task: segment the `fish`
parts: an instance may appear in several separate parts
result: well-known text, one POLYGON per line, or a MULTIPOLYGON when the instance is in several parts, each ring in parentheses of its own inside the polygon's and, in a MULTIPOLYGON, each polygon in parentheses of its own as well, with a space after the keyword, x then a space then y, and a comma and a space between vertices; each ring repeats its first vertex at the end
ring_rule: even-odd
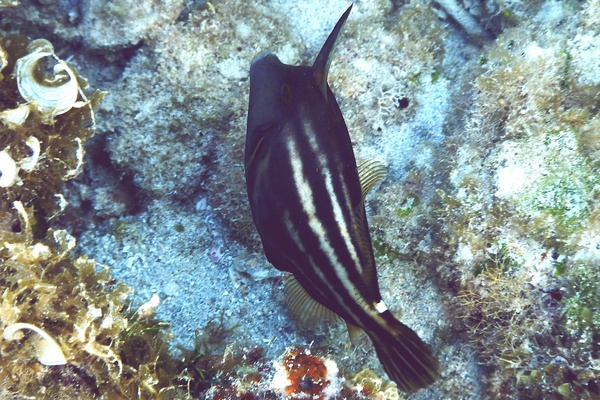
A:
POLYGON ((395 318, 382 300, 363 198, 378 179, 380 169, 372 166, 358 169, 349 133, 337 101, 327 81, 333 51, 340 33, 352 9, 351 4, 330 33, 312 66, 295 66, 282 63, 275 54, 262 52, 252 60, 250 68, 250 87, 244 160, 247 195, 253 219, 267 259, 278 270, 291 273, 294 284, 288 285, 294 309, 317 315, 336 314, 348 324, 350 334, 357 329, 365 332, 371 340, 384 370, 403 392, 412 392, 432 384, 439 377, 439 363, 432 350, 413 330, 395 318))

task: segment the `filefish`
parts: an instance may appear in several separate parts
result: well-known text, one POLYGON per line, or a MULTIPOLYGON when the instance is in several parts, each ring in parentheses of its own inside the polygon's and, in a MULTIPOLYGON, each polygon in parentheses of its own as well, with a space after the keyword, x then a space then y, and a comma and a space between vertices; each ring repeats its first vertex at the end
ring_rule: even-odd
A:
POLYGON ((363 174, 370 183, 362 186, 348 130, 334 95, 327 83, 327 78, 333 50, 341 30, 351 10, 351 5, 341 17, 324 44, 312 67, 286 65, 272 53, 261 53, 252 61, 250 69, 250 89, 245 150, 245 173, 248 197, 253 218, 267 259, 277 269, 291 273, 299 285, 291 285, 289 292, 295 296, 294 308, 315 314, 333 312, 344 320, 350 328, 358 327, 368 335, 386 372, 402 391, 410 392, 428 386, 438 378, 438 362, 429 346, 423 342, 415 332, 394 317, 381 298, 363 198, 377 177, 377 168, 366 168, 363 174))

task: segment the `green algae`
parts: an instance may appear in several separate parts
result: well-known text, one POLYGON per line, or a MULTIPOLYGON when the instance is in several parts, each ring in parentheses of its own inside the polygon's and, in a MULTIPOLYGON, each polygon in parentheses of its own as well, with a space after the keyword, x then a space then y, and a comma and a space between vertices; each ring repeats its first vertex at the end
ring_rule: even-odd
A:
POLYGON ((410 215, 416 207, 418 207, 420 203, 419 197, 413 193, 409 193, 404 199, 395 213, 400 217, 406 217, 410 215))
POLYGON ((600 179, 588 162, 576 153, 576 135, 566 130, 546 135, 544 145, 552 147, 545 158, 547 162, 546 166, 547 174, 544 178, 534 182, 525 192, 520 201, 521 209, 541 212, 535 219, 545 219, 554 221, 556 230, 561 235, 569 235, 582 227, 589 216, 592 209, 591 205, 598 194, 600 186, 600 179))
POLYGON ((565 322, 567 329, 573 329, 578 332, 587 329, 600 334, 600 268, 597 264, 583 263, 577 263, 568 269, 567 274, 569 284, 569 292, 566 297, 564 303, 564 308, 565 322))

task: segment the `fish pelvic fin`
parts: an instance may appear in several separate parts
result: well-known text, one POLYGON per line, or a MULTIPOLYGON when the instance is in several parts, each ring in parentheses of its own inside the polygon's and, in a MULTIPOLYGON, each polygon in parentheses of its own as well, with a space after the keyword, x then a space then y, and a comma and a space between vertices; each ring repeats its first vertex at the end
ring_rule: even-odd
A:
POLYGON ((439 376, 439 364, 437 359, 433 356, 431 348, 419 338, 415 332, 405 325, 393 318, 387 319, 388 327, 385 335, 379 335, 372 332, 367 332, 372 341, 379 359, 387 374, 398 386, 403 391, 409 393, 428 386, 437 380, 439 376))
POLYGON ((357 326, 346 321, 345 320, 347 329, 349 336, 350 342, 353 346, 358 344, 360 339, 363 335, 363 330, 357 326))
POLYGON ((339 321, 340 319, 337 314, 321 304, 316 300, 306 291, 292 274, 290 273, 284 275, 283 281, 285 297, 287 301, 290 314, 303 324, 309 326, 317 324, 324 321, 339 321))
POLYGON ((339 35, 345 23, 352 8, 351 4, 340 18, 321 49, 313 65, 313 77, 316 85, 318 86, 324 97, 327 101, 327 94, 328 90, 327 79, 329 69, 331 62, 331 57, 333 52, 339 35))

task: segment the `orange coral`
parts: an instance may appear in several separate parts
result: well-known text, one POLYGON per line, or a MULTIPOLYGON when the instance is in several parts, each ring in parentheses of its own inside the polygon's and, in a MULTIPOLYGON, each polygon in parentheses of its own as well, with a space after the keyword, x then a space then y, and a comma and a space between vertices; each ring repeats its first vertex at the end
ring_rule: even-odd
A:
POLYGON ((283 359, 283 365, 287 372, 287 376, 290 384, 285 387, 286 394, 290 395, 292 399, 302 398, 325 399, 324 389, 332 383, 327 378, 327 368, 323 360, 317 357, 310 355, 309 351, 304 351, 299 348, 295 348, 287 352, 283 359))

